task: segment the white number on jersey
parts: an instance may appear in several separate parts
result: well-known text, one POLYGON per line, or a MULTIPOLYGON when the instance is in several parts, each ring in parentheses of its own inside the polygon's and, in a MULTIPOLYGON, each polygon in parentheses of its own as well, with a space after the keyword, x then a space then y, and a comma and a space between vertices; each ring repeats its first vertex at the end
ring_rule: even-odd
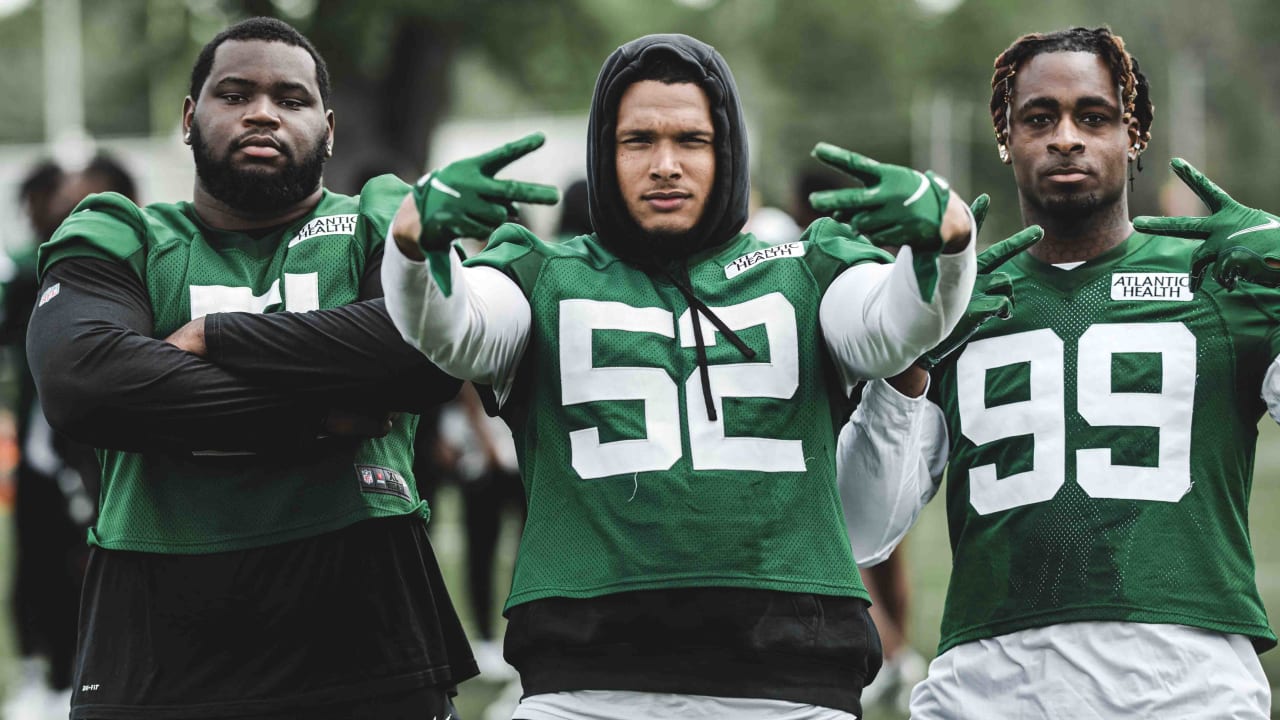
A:
POLYGON ((1051 499, 1065 482, 1065 438, 1063 341, 1049 328, 976 341, 969 344, 957 363, 957 392, 962 431, 977 446, 1015 435, 1031 434, 1033 438, 1033 468, 998 480, 995 464, 972 467, 969 475, 971 503, 981 515, 1051 499), (1029 400, 986 408, 986 374, 988 369, 1027 361, 1031 367, 1029 400))
MULTIPOLYGON (((262 313, 268 306, 281 303, 279 280, 275 280, 267 291, 261 296, 255 296, 249 287, 214 285, 193 285, 189 287, 191 320, 210 314, 221 312, 243 312, 262 313)), ((285 273, 284 277, 285 285, 285 310, 292 312, 304 312, 319 309, 318 273, 294 274, 285 273)))
MULTIPOLYGON (((1196 338, 1182 323, 1095 324, 1080 337, 1077 354, 1077 413, 1093 426, 1156 427, 1159 431, 1158 463, 1154 468, 1114 464, 1111 448, 1088 448, 1076 450, 1076 480, 1090 497, 1177 502, 1190 488, 1190 439, 1195 387, 1196 338), (1118 353, 1156 353, 1161 355, 1162 379, 1160 393, 1112 392, 1112 356, 1118 353)), ((998 479, 994 464, 972 467, 969 474, 970 503, 980 515, 1050 500, 1065 482, 1066 447, 1064 344, 1050 328, 975 341, 967 345, 957 363, 957 396, 961 430, 976 446, 1015 436, 1033 436, 1033 469, 998 479), (1025 362, 1030 366, 1029 399, 988 408, 985 403, 987 370, 1025 362)))
POLYGON ((559 330, 562 403, 568 405, 604 400, 644 400, 647 438, 600 443, 598 428, 593 427, 570 432, 572 465, 582 478, 595 478, 627 473, 668 470, 682 455, 677 386, 664 369, 649 367, 592 367, 592 338, 595 330, 618 330, 654 333, 669 338, 674 337, 671 312, 659 308, 636 308, 622 303, 577 299, 561 301, 559 330))
MULTIPOLYGON (((646 438, 601 443, 598 426, 570 432, 572 466, 583 479, 670 469, 682 455, 678 388, 666 369, 654 367, 592 367, 592 340, 595 329, 653 333, 670 339, 678 335, 682 348, 695 346, 691 311, 686 311, 676 323, 671 312, 660 308, 638 308, 617 302, 574 299, 560 301, 560 361, 563 404, 569 405, 608 400, 642 400, 644 404, 646 438)), ((686 381, 686 416, 690 430, 691 462, 699 470, 748 470, 768 472, 802 471, 805 467, 801 441, 751 437, 725 437, 723 397, 793 398, 799 384, 798 336, 794 308, 781 293, 772 293, 746 302, 711 310, 734 331, 764 324, 768 340, 770 361, 715 365, 708 368, 717 421, 708 420, 700 376, 695 370, 686 381)), ((700 316, 705 345, 715 345, 716 328, 700 316)))

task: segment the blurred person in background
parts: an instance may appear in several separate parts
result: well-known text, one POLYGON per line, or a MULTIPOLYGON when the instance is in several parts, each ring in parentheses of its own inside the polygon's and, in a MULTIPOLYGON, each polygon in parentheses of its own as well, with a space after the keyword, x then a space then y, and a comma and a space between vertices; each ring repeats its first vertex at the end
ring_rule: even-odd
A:
POLYGON ((18 195, 21 208, 25 214, 34 238, 37 244, 51 237, 66 214, 59 215, 55 207, 54 199, 65 180, 66 174, 58 163, 52 160, 41 160, 31 167, 20 182, 18 195))
POLYGON ((65 219, 85 197, 91 194, 106 192, 115 192, 134 202, 137 198, 136 184, 134 178, 119 161, 109 154, 98 153, 78 172, 68 173, 51 199, 51 210, 58 218, 65 219))
POLYGON ((789 210, 791 216, 800 228, 807 227, 820 218, 828 216, 814 209, 808 200, 814 193, 851 187, 849 179, 830 171, 821 170, 807 170, 797 175, 793 184, 789 210))
POLYGON ((389 312, 404 336, 450 373, 489 386, 516 436, 529 507, 507 610, 506 658, 519 670, 525 694, 514 715, 520 719, 694 717, 832 719, 860 716, 859 694, 880 665, 880 649, 842 521, 835 479, 834 431, 849 388, 858 379, 896 373, 945 336, 967 302, 973 273, 972 226, 967 208, 937 177, 881 163, 823 144, 814 150, 821 160, 865 179, 874 194, 817 198, 829 210, 865 211, 860 226, 877 242, 914 245, 899 263, 830 218, 811 226, 797 252, 784 254, 743 232, 750 189, 745 128, 734 80, 723 58, 710 46, 684 35, 651 35, 626 43, 608 58, 598 77, 589 123, 587 172, 593 234, 553 245, 506 221, 517 202, 555 202, 556 189, 492 177, 503 167, 542 144, 538 134, 422 177, 396 217, 383 269, 389 312), (464 265, 450 248, 456 237, 489 235, 490 248, 464 265))
POLYGON ((561 211, 554 234, 556 238, 562 241, 566 241, 581 235, 587 235, 592 232, 592 228, 588 195, 589 187, 586 179, 579 179, 569 184, 565 189, 560 202, 561 211))
POLYGON ((80 569, 77 554, 83 543, 81 531, 67 513, 65 500, 56 483, 57 463, 41 462, 50 443, 42 442, 28 450, 34 418, 39 412, 33 383, 25 366, 23 348, 27 323, 39 288, 35 271, 35 247, 50 238, 65 215, 56 213, 54 199, 67 176, 54 161, 41 161, 29 170, 19 186, 19 201, 32 231, 33 243, 4 258, 3 316, 0 320, 0 339, 6 347, 19 349, 10 355, 18 383, 14 413, 15 438, 19 458, 15 475, 12 610, 16 628, 19 674, 4 703, 4 717, 24 720, 51 717, 60 705, 64 692, 69 695, 75 640, 75 613, 78 602, 80 569))
POLYGON ((0 343, 17 350, 12 356, 19 384, 15 417, 19 451, 14 512, 15 537, 13 599, 21 667, 19 682, 4 704, 4 716, 10 720, 63 717, 69 712, 76 633, 76 616, 88 553, 84 537, 96 514, 97 462, 91 450, 51 430, 36 398, 35 383, 26 365, 24 348, 27 326, 37 296, 36 247, 51 237, 56 228, 80 200, 93 193, 114 192, 136 201, 136 187, 128 171, 110 155, 99 154, 78 172, 64 172, 50 161, 38 164, 20 187, 20 197, 35 234, 33 244, 13 258, 13 274, 3 285, 4 314, 0 326, 0 343))
POLYGON ((1207 218, 1130 218, 1126 182, 1150 140, 1154 113, 1148 82, 1120 36, 1100 27, 1021 36, 996 59, 990 106, 1001 160, 1012 167, 1024 222, 1044 227, 1044 238, 991 274, 983 252, 970 316, 985 316, 1003 299, 1007 321, 983 324, 961 321, 970 332, 947 357, 927 356, 908 376, 864 396, 862 409, 895 420, 919 444, 900 463, 930 467, 915 486, 889 488, 894 472, 877 477, 902 501, 889 514, 913 519, 947 473, 947 508, 953 558, 938 655, 911 697, 912 718, 1071 717, 1270 718, 1271 692, 1257 654, 1277 645, 1257 589, 1247 517, 1258 424, 1265 411, 1280 422, 1280 292, 1280 217, 1242 206, 1180 159, 1173 170, 1214 213, 1207 218))
POLYGON ((26 346, 42 401, 52 426, 98 449, 103 468, 99 517, 89 532, 90 554, 81 608, 72 718, 415 718, 451 716, 454 687, 477 671, 424 529, 429 509, 418 497, 411 467, 416 414, 456 395, 458 384, 401 342, 381 303, 379 263, 390 220, 409 187, 391 175, 374 178, 353 198, 324 190, 321 173, 335 140, 327 67, 310 42, 282 21, 256 17, 229 27, 204 46, 193 67, 181 123, 197 169, 192 202, 141 206, 112 193, 87 197, 40 250, 41 289, 26 346))
POLYGON ((752 190, 749 206, 749 218, 743 230, 769 245, 780 245, 797 241, 803 230, 785 210, 764 204, 763 197, 759 191, 752 190))
POLYGON ((495 627, 495 573, 501 532, 506 518, 512 517, 517 539, 523 525, 525 504, 514 443, 510 431, 500 418, 488 416, 475 387, 467 382, 456 401, 442 414, 440 422, 440 439, 456 450, 456 460, 453 471, 462 495, 468 601, 477 632, 472 645, 480 671, 488 681, 505 681, 514 678, 514 670, 503 660, 500 636, 495 627))

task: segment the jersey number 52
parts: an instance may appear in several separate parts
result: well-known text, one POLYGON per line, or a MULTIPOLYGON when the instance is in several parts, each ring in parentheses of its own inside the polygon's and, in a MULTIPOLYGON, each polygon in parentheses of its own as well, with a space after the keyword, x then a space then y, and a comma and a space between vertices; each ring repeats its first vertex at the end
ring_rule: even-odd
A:
MULTIPOLYGON (((569 433, 574 470, 584 479, 669 469, 683 456, 678 388, 668 369, 660 367, 592 367, 592 343, 595 330, 614 330, 655 334, 674 339, 678 333, 681 347, 694 347, 693 314, 686 310, 677 321, 669 310, 658 307, 638 308, 619 302, 574 299, 561 301, 559 335, 562 402, 566 405, 612 400, 642 400, 644 404, 646 438, 601 442, 597 426, 569 433)), ((691 463, 696 470, 743 470, 767 472, 797 472, 806 469, 801 441, 725 435, 723 397, 792 398, 798 387, 799 368, 797 330, 794 307, 782 294, 774 292, 736 305, 712 309, 733 331, 764 324, 768 339, 769 361, 714 365, 709 368, 711 395, 718 414, 715 422, 707 417, 700 374, 696 371, 684 380, 691 463)), ((703 319, 702 332, 706 346, 715 345, 715 328, 703 319)))

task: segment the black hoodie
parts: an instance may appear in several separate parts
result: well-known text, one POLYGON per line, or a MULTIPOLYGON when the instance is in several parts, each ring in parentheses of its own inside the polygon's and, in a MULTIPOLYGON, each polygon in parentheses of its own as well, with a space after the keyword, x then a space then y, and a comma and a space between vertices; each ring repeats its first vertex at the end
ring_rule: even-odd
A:
POLYGON ((679 34, 658 34, 636 39, 618 48, 606 60, 597 79, 590 114, 587 149, 590 216, 599 241, 617 256, 641 268, 652 268, 728 242, 737 235, 747 220, 750 185, 746 130, 736 85, 727 63, 714 48, 694 38, 679 34), (626 88, 642 77, 644 71, 656 58, 674 57, 687 63, 708 97, 715 134, 715 182, 698 224, 679 246, 665 251, 655 245, 632 219, 618 188, 615 160, 617 110, 626 88))
MULTIPOLYGON (((881 662, 880 642, 861 598, 730 587, 705 587, 621 592, 588 598, 548 597, 511 606, 504 655, 519 670, 525 695, 592 690, 616 690, 785 700, 845 710, 861 716, 860 689, 875 676, 881 662)), ((599 241, 615 255, 659 281, 668 280, 677 285, 692 307, 716 323, 713 313, 694 297, 683 261, 697 253, 729 243, 747 220, 749 184, 746 135, 735 82, 724 60, 712 47, 685 35, 652 35, 627 43, 608 57, 598 79, 589 122, 588 165, 590 215, 599 241), (633 221, 619 191, 615 163, 615 126, 618 106, 626 88, 642 77, 646 65, 667 52, 688 62, 708 96, 715 130, 716 181, 697 227, 665 254, 633 221)), ((699 335, 699 367, 705 374, 706 358, 699 335)), ((726 339, 737 339, 726 326, 721 331, 726 339)))

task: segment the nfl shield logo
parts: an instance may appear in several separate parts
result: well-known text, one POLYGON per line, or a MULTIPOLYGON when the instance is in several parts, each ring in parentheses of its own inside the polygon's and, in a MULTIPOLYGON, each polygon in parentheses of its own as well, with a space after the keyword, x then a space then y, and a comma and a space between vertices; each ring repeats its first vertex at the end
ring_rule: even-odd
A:
POLYGON ((60 282, 48 287, 41 296, 38 302, 38 307, 42 306, 58 295, 60 291, 60 282))
POLYGON ((375 465, 355 465, 360 492, 365 493, 393 495, 407 501, 414 502, 410 488, 400 474, 392 469, 375 465))

